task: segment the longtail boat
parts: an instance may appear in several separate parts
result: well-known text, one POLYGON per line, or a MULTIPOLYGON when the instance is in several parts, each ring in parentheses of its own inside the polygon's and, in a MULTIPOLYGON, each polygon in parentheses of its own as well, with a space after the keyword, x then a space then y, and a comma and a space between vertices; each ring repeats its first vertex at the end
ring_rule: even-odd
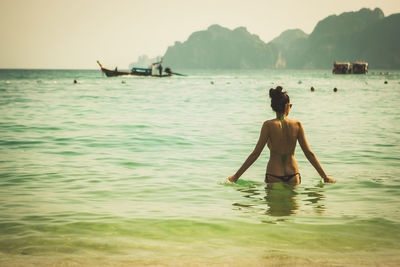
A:
POLYGON ((164 73, 165 74, 162 73, 161 62, 153 63, 153 68, 141 68, 133 67, 130 72, 122 71, 118 71, 118 69, 112 70, 103 67, 103 65, 98 61, 97 60, 98 65, 99 65, 102 72, 103 73, 108 77, 125 76, 135 76, 156 77, 171 77, 172 75, 185 76, 187 75, 172 72, 169 67, 165 68, 164 73))

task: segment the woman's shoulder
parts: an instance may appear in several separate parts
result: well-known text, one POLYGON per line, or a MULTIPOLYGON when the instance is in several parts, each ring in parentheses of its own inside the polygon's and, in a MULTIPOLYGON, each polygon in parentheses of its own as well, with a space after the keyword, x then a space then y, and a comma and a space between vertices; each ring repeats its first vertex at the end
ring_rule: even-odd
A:
POLYGON ((263 126, 270 126, 277 123, 277 122, 281 122, 277 119, 269 119, 271 120, 266 120, 263 124, 263 126))
POLYGON ((289 123, 299 125, 302 123, 298 120, 294 119, 288 119, 289 123))
POLYGON ((302 124, 301 124, 300 120, 290 119, 288 121, 292 128, 297 129, 298 129, 302 128, 302 124))

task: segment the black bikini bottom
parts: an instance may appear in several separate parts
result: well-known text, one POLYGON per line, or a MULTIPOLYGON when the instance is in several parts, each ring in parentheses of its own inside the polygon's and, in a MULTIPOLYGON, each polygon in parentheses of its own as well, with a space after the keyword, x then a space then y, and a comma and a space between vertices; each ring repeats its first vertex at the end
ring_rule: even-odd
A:
POLYGON ((299 179, 301 184, 301 177, 300 173, 297 173, 289 175, 279 176, 266 173, 265 177, 265 181, 266 183, 270 182, 268 180, 268 176, 269 176, 279 179, 284 182, 288 182, 294 177, 297 175, 299 175, 299 179))

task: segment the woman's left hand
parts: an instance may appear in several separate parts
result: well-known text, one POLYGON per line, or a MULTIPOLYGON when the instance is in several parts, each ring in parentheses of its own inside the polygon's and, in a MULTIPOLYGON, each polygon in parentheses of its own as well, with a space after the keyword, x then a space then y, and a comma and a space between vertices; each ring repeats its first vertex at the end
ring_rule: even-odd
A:
POLYGON ((323 178, 324 183, 336 183, 336 180, 330 177, 327 176, 323 178))

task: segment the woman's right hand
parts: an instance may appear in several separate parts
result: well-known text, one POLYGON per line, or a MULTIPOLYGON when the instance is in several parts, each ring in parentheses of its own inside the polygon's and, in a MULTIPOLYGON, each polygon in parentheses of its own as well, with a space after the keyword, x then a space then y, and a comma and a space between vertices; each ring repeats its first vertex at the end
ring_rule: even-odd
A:
POLYGON ((236 180, 234 175, 231 176, 226 178, 225 181, 229 183, 236 183, 237 179, 236 180))
POLYGON ((336 183, 336 180, 330 177, 326 176, 327 177, 323 177, 324 184, 325 183, 336 183))

